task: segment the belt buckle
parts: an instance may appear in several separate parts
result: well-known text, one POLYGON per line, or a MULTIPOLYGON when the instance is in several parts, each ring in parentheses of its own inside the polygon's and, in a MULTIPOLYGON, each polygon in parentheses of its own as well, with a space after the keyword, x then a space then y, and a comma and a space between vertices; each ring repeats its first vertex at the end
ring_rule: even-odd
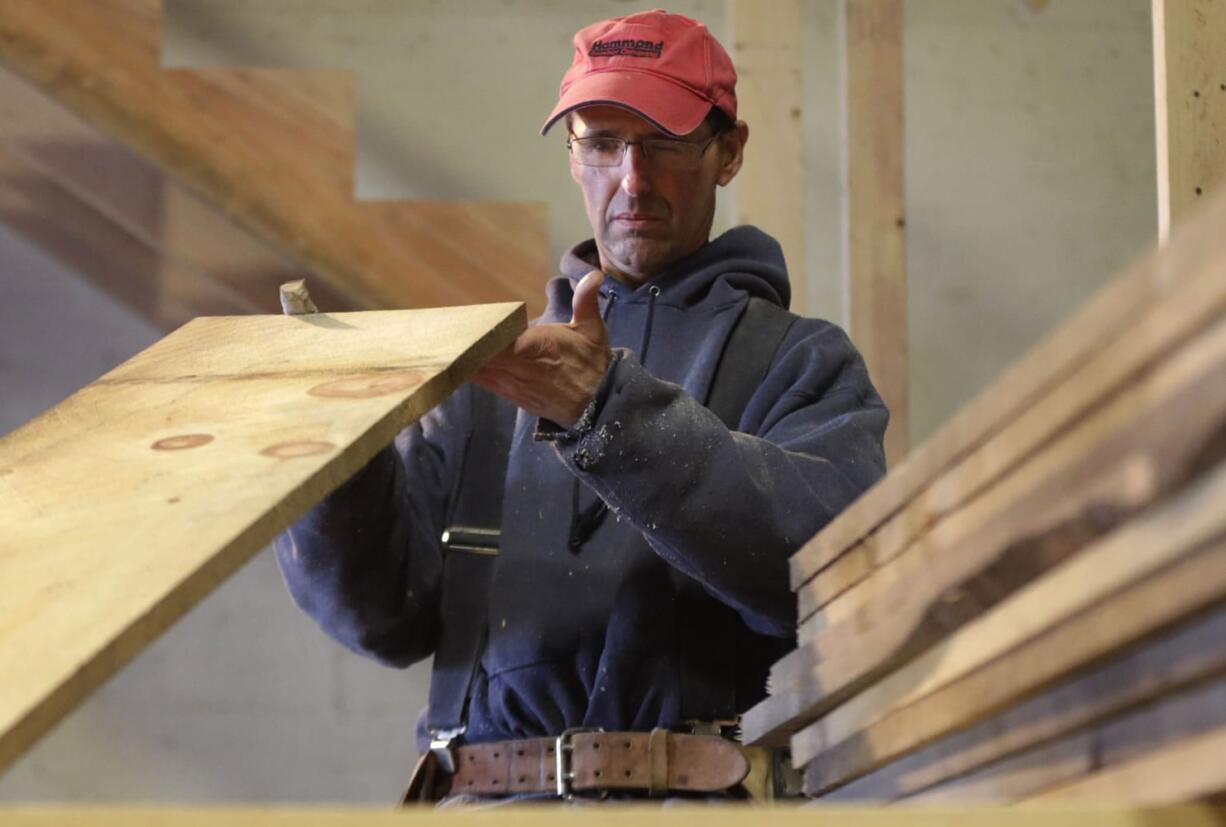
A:
MULTIPOLYGON (((578 797, 574 792, 571 786, 574 776, 571 764, 571 754, 574 748, 572 742, 573 735, 583 733, 598 733, 606 731, 601 727, 572 727, 564 730, 555 740, 556 782, 557 795, 564 800, 572 800, 578 797)), ((602 798, 607 796, 607 791, 603 791, 598 797, 602 798)))

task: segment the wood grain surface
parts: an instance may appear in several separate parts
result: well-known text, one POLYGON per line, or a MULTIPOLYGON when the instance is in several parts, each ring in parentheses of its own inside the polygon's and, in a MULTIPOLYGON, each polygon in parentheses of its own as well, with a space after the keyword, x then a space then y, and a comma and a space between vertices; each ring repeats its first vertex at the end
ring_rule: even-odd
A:
POLYGON ((793 760, 806 767, 806 790, 817 795, 1039 693, 1071 675, 1226 599, 1226 520, 1220 509, 1226 482, 1226 465, 1172 502, 1112 535, 917 659, 792 738, 793 760))
POLYGON ((0 441, 0 762, 2 770, 101 683, 317 501, 350 476, 401 430, 451 393, 480 364, 511 341, 526 326, 523 304, 502 304, 430 310, 321 314, 303 317, 257 316, 198 318, 0 441))
POLYGON ((890 801, 914 796, 1063 736, 1127 712, 1164 695, 1216 678, 1226 677, 1226 605, 1156 638, 1127 656, 1110 661, 1078 678, 1065 682, 975 726, 952 735, 833 791, 823 799, 833 801, 890 801))
MULTIPOLYGON (((1161 697, 1154 702, 1090 728, 1071 731, 1064 736, 908 799, 908 803, 1010 803, 1040 794, 1046 790, 1067 786, 1098 773, 1111 770, 1193 738, 1209 730, 1226 728, 1226 682, 1219 680, 1161 697)), ((1135 789, 1119 791, 1108 800, 1121 801, 1145 794, 1155 779, 1147 779, 1135 789)), ((1220 777, 1226 782, 1226 771, 1220 777)))

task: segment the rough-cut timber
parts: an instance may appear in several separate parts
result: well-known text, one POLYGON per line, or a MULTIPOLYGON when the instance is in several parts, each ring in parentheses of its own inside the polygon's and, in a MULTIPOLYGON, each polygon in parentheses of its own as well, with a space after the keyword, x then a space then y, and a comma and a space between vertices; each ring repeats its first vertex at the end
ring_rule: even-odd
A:
POLYGON ((316 95, 312 76, 331 92, 336 74, 278 70, 163 70, 160 65, 161 3, 157 0, 5 0, 0 5, 0 60, 49 94, 149 158, 336 288, 368 307, 417 307, 519 299, 540 306, 542 282, 548 271, 544 205, 485 202, 395 202, 360 204, 353 199, 353 125, 349 101, 338 107, 335 94, 316 95))
POLYGON ((1022 591, 921 658, 908 665, 792 738, 794 760, 806 765, 806 789, 816 795, 1023 700, 1085 668, 1226 599, 1226 519, 1220 507, 1226 488, 1226 464, 1178 499, 1097 544, 1058 571, 1022 591))
POLYGON ((1168 747, 1212 729, 1226 727, 1226 682, 1218 681, 1161 697, 1155 702, 1091 728, 1073 731, 1049 743, 1022 753, 909 799, 908 803, 939 803, 1013 802, 1122 766, 1140 755, 1168 747))
POLYGON ((519 303, 428 310, 197 319, 77 393, 50 411, 0 440, 0 742, 0 770, 9 764, 59 719, 296 518, 365 463, 399 431, 451 393, 475 369, 525 328, 525 310, 519 303))
POLYGON ((1125 658, 1110 661, 1080 677, 1064 683, 971 728, 955 734, 835 790, 824 798, 831 801, 890 801, 911 797, 1028 750, 1068 733, 1078 731, 1151 702, 1163 695, 1212 679, 1226 677, 1226 606, 1161 636, 1125 658))

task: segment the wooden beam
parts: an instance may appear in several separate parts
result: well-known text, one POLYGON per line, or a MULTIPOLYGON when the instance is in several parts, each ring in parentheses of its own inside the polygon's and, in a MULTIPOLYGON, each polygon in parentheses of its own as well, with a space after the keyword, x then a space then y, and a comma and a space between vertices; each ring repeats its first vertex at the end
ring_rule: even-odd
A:
POLYGON ((805 180, 803 117, 803 77, 800 0, 727 0, 727 12, 731 33, 733 59, 737 69, 738 115, 751 126, 744 166, 735 181, 733 199, 734 224, 754 224, 780 241, 787 262, 792 293, 791 309, 803 315, 813 315, 817 310, 809 305, 807 291, 805 229, 805 180))
POLYGON ((902 43, 902 0, 842 0, 840 17, 845 51, 845 144, 846 170, 844 223, 846 235, 845 272, 850 336, 864 356, 872 378, 890 410, 891 420, 886 436, 886 454, 891 466, 899 463, 908 452, 910 435, 907 303, 905 240, 902 43))
POLYGON ((824 801, 890 801, 911 797, 968 775, 974 771, 1028 751, 1068 733, 1079 731, 1129 712, 1165 695, 1226 675, 1226 605, 1148 643, 1135 652, 1112 661, 969 728, 956 733, 831 792, 824 801))
POLYGON ((1226 517, 1220 507, 1226 492, 1226 465, 1222 465, 1184 494, 1092 547, 1053 574, 1037 582, 793 738, 793 761, 806 768, 806 791, 817 795, 1034 695, 1070 675, 1226 599, 1226 517))
POLYGON ((341 291, 366 306, 427 306, 524 297, 539 307, 542 282, 548 271, 544 204, 407 202, 360 204, 353 199, 353 133, 350 83, 339 110, 337 94, 317 94, 337 87, 336 73, 275 70, 164 70, 159 66, 161 9, 159 0, 100 0, 84 4, 69 0, 8 0, 0 6, 0 60, 81 115, 125 142, 341 291))
POLYGON ((1173 224, 1178 223, 1206 196, 1220 188, 1226 176, 1226 49, 1226 4, 1219 0, 1152 0, 1154 56, 1159 239, 1165 242, 1173 224))
POLYGON ((527 324, 522 304, 302 316, 245 316, 196 319, 0 441, 0 581, 5 584, 0 610, 0 768, 4 768, 85 697, 306 510, 360 468, 399 431, 443 399, 487 358, 506 346, 527 324))

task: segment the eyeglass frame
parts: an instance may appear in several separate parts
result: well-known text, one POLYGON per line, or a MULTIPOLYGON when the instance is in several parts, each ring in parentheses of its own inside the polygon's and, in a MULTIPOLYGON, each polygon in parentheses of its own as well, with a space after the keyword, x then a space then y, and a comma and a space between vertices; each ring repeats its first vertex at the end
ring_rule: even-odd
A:
MULTIPOLYGON (((708 148, 725 133, 720 131, 715 131, 705 142, 701 143, 657 135, 653 135, 632 141, 618 136, 607 135, 577 136, 572 133, 568 133, 566 145, 569 154, 576 162, 583 166, 595 169, 617 169, 624 163, 629 147, 638 145, 643 153, 644 159, 650 163, 653 158, 645 145, 649 141, 660 141, 697 147, 701 147, 694 158, 698 163, 692 169, 697 169, 708 148), (606 165, 589 164, 579 160, 576 156, 573 149, 573 142, 583 140, 610 140, 620 142, 622 146, 621 155, 617 163, 606 165)), ((677 168, 682 171, 688 168, 677 168)))

